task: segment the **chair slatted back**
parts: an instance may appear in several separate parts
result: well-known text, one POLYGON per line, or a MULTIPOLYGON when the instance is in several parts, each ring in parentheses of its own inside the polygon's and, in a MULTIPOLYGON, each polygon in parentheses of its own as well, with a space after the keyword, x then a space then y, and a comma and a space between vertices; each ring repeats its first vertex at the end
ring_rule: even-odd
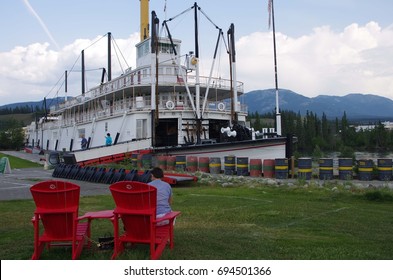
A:
POLYGON ((77 185, 69 182, 59 181, 44 181, 36 184, 30 188, 36 207, 35 213, 40 215, 45 231, 45 233, 48 237, 58 239, 67 239, 72 238, 75 219, 78 215, 79 200, 80 194, 80 187, 77 185))
POLYGON ((147 243, 154 239, 155 233, 155 226, 153 223, 156 214, 157 194, 156 188, 144 183, 132 181, 120 181, 111 185, 110 189, 116 205, 114 212, 119 214, 121 218, 127 238, 137 241, 147 243))

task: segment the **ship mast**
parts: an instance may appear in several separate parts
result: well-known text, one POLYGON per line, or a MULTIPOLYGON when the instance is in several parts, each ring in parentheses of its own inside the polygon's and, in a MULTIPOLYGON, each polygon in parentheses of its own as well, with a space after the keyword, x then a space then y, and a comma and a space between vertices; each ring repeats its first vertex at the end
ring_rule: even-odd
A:
POLYGON ((269 18, 269 28, 270 26, 270 18, 272 22, 273 34, 273 38, 274 56, 274 60, 275 78, 275 82, 276 102, 276 131, 277 135, 281 136, 282 133, 281 128, 281 116, 279 108, 279 104, 278 85, 277 62, 276 47, 275 30, 274 9, 273 0, 269 0, 268 4, 269 18))

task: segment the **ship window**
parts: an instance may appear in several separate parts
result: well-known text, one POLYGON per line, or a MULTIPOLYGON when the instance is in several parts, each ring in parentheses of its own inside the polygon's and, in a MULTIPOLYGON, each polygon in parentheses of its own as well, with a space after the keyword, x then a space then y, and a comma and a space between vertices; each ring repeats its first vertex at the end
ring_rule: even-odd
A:
POLYGON ((139 139, 147 138, 147 120, 145 119, 137 119, 136 122, 136 138, 139 139))
POLYGON ((109 131, 108 130, 108 124, 109 123, 105 122, 105 132, 109 131))

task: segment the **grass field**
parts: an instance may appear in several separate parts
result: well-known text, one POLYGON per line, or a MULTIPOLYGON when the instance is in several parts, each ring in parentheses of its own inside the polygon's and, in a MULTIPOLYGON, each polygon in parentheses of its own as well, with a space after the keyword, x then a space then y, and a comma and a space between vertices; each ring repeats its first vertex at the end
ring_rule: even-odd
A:
MULTIPOLYGON (((256 259, 295 260, 393 260, 393 191, 388 189, 361 189, 353 187, 337 187, 331 182, 322 187, 310 186, 306 187, 299 185, 274 187, 262 185, 243 180, 245 184, 227 187, 222 187, 220 183, 214 182, 209 184, 194 183, 174 188, 174 202, 173 209, 181 211, 182 215, 177 219, 175 229, 175 247, 173 251, 166 249, 160 259, 208 260, 212 259, 225 260, 256 259)), ((0 259, 29 259, 33 251, 33 227, 30 222, 35 206, 32 200, 0 201, 0 259)), ((114 205, 111 196, 93 196, 80 198, 80 214, 90 211, 112 209, 114 205)), ((95 220, 92 226, 92 239, 95 243, 100 237, 113 235, 112 224, 106 220, 95 220)), ((102 259, 110 259, 111 250, 100 250, 94 245, 91 249, 86 249, 82 252, 81 259, 97 260, 102 259)), ((119 257, 123 259, 149 259, 148 248, 142 245, 127 250, 119 257)), ((69 248, 52 248, 49 252, 45 250, 42 259, 70 259, 71 253, 69 248)))
POLYGON ((9 155, 5 155, 7 154, 0 153, 0 158, 4 157, 8 157, 12 168, 13 169, 27 168, 34 167, 41 167, 43 166, 39 164, 34 162, 29 161, 16 157, 9 155))

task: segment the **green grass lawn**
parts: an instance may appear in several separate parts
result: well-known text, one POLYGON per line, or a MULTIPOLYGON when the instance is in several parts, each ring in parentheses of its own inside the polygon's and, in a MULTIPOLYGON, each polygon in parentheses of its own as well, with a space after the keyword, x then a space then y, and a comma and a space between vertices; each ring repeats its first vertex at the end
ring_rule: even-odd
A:
POLYGON ((0 153, 0 158, 4 157, 8 157, 9 159, 10 165, 12 169, 28 168, 35 167, 42 167, 42 165, 37 163, 26 160, 16 157, 9 155, 5 155, 7 154, 0 153))
MULTIPOLYGON (((161 259, 207 260, 211 259, 228 260, 253 259, 295 260, 370 260, 393 259, 393 191, 386 189, 371 190, 367 189, 337 187, 328 183, 323 187, 286 186, 272 187, 254 183, 250 184, 244 179, 244 185, 223 187, 218 183, 195 183, 182 187, 175 187, 173 209, 181 211, 182 215, 177 219, 175 229, 175 248, 171 251, 166 248, 161 259)), ((0 201, 0 259, 29 259, 33 251, 33 227, 30 222, 35 206, 33 200, 0 201)), ((111 196, 95 196, 80 198, 80 214, 90 211, 111 209, 115 206, 111 196)), ((111 222, 106 220, 95 220, 92 226, 92 239, 95 243, 99 237, 112 235, 113 230, 111 222)), ((141 245, 126 250, 119 258, 123 259, 149 259, 148 246, 141 245)), ((94 245, 91 249, 86 249, 82 252, 81 259, 110 259, 112 250, 101 251, 94 245)), ((71 251, 67 248, 53 248, 49 251, 44 251, 41 259, 70 259, 71 251)))

